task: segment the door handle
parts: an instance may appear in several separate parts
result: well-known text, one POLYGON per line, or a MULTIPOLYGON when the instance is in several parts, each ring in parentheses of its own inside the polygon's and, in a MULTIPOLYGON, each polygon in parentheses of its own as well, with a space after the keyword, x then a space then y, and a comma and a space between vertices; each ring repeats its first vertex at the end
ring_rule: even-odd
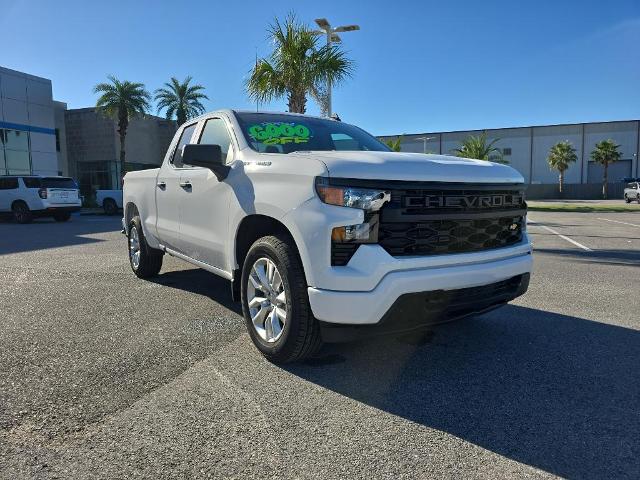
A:
POLYGON ((192 186, 189 180, 187 180, 179 183, 180 187, 187 189, 190 189, 192 186))
POLYGON ((158 182, 157 183, 157 187, 158 187, 162 189, 166 188, 166 182, 162 181, 158 182))

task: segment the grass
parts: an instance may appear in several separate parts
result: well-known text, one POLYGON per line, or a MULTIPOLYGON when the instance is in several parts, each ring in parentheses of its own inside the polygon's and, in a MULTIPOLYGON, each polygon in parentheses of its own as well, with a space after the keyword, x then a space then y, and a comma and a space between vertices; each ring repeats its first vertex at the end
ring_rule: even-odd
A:
POLYGON ((636 212, 640 213, 640 205, 636 204, 622 204, 618 205, 596 204, 587 204, 561 203, 553 203, 528 201, 528 211, 535 211, 562 212, 580 212, 584 213, 597 212, 621 212, 623 213, 636 212))

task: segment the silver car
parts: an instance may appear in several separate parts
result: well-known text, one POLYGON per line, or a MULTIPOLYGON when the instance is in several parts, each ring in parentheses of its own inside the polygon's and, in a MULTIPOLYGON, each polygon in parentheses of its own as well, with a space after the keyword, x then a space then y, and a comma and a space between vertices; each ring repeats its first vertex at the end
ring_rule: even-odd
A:
POLYGON ((630 182, 624 190, 624 196, 626 203, 630 203, 631 201, 636 200, 640 205, 640 182, 630 182))

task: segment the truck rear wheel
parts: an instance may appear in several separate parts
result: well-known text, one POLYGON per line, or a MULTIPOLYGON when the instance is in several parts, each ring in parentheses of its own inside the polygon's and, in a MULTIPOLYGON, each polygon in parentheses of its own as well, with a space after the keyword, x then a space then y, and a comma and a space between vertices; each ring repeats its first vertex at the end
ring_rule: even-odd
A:
POLYGON ((306 281, 301 261, 294 243, 287 235, 276 235, 259 238, 250 248, 243 265, 241 283, 242 307, 249 334, 254 344, 267 359, 275 363, 284 363, 302 360, 314 354, 321 345, 319 326, 310 309, 306 281))
POLYGON ((128 235, 128 249, 130 265, 135 275, 141 278, 149 278, 157 275, 161 270, 163 259, 163 251, 149 247, 144 236, 139 216, 134 216, 129 224, 128 235))
POLYGON ((117 204, 116 204, 115 200, 111 199, 112 198, 108 198, 104 200, 103 204, 103 208, 106 215, 113 215, 117 214, 118 210, 117 204))

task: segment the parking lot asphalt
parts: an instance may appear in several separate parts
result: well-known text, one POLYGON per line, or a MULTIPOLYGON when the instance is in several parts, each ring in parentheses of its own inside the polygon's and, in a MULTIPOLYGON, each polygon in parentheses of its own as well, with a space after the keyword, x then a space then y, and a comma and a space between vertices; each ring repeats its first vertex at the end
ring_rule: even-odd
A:
POLYGON ((510 305, 481 316, 433 328, 430 332, 325 347, 316 360, 280 368, 265 361, 250 343, 237 305, 232 303, 227 282, 168 256, 160 276, 150 282, 137 279, 130 271, 117 217, 76 216, 66 225, 43 219, 28 225, 0 224, 0 478, 431 478, 640 478, 640 214, 531 212, 529 230, 534 243, 534 271, 529 292, 510 305))

